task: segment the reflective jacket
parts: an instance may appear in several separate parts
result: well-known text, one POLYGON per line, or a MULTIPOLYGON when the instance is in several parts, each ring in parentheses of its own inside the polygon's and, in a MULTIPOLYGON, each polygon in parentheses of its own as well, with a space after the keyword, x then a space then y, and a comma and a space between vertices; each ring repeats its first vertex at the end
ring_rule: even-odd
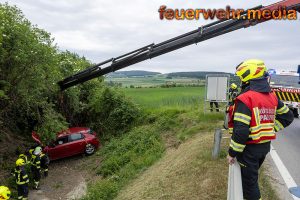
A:
POLYGON ((238 96, 237 99, 245 104, 249 109, 252 113, 251 117, 242 113, 235 113, 234 120, 242 122, 250 126, 249 132, 249 138, 246 144, 257 143, 261 143, 268 142, 276 138, 274 127, 275 123, 275 118, 276 110, 278 103, 278 99, 274 93, 262 93, 250 90, 249 91, 238 96))
POLYGON ((50 162, 49 158, 47 154, 42 153, 40 156, 41 166, 41 168, 45 170, 46 171, 48 171, 48 167, 50 162))
POLYGON ((17 167, 16 166, 14 175, 15 177, 17 186, 18 185, 23 185, 29 183, 29 179, 27 174, 23 167, 19 168, 21 167, 17 167))
POLYGON ((31 166, 39 170, 40 170, 41 166, 40 156, 38 155, 32 155, 30 163, 31 163, 31 166))

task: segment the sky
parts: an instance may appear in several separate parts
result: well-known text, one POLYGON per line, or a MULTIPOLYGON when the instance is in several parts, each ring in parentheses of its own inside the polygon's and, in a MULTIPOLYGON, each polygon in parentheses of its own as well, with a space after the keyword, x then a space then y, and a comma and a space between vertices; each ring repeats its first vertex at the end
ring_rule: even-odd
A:
MULTIPOLYGON (((169 8, 175 9, 217 8, 224 8, 228 5, 232 8, 251 8, 262 4, 267 5, 277 2, 274 0, 261 1, 257 0, 246 1, 234 0, 227 1, 209 0, 94 0, 12 0, 6 1, 0 0, 1 3, 7 2, 11 5, 15 5, 21 9, 26 18, 34 24, 50 33, 61 50, 69 50, 87 58, 94 63, 99 63, 110 58, 115 57, 152 43, 158 43, 193 30, 212 21, 208 20, 185 20, 181 21, 175 20, 160 20, 158 10, 161 5, 165 5, 169 8)), ((236 31, 208 40, 197 45, 192 45, 146 61, 128 67, 122 70, 146 70, 164 73, 186 71, 215 71, 234 72, 236 66, 245 59, 258 58, 264 60, 268 68, 273 68, 279 70, 296 70, 300 62, 299 48, 300 44, 300 12, 296 21, 288 21, 280 20, 263 23, 249 28, 236 31)))

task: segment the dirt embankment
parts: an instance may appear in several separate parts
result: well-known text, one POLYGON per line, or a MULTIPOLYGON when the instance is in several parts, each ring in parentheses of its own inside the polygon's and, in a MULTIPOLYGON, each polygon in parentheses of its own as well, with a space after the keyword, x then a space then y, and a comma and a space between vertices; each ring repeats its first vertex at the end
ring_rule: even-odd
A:
POLYGON ((86 171, 82 167, 82 165, 85 160, 84 156, 77 156, 70 158, 66 159, 52 162, 49 169, 49 176, 46 178, 42 178, 41 183, 40 190, 30 190, 29 197, 30 200, 65 200, 78 199, 83 196, 86 192, 87 186, 86 181, 86 177, 89 176, 86 171))

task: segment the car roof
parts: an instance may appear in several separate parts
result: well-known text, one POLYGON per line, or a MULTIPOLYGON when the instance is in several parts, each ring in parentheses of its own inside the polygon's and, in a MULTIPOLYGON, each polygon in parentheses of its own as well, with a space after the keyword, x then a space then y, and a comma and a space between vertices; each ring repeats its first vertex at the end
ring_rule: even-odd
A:
POLYGON ((74 134, 81 132, 85 132, 90 129, 86 127, 72 127, 67 129, 63 131, 62 131, 57 134, 57 137, 61 137, 69 135, 74 134))

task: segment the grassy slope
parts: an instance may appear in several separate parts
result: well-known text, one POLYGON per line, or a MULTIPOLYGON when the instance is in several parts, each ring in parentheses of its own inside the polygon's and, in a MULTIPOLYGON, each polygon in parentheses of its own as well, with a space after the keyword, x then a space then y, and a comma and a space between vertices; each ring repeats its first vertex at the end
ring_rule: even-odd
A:
POLYGON ((122 191, 117 198, 118 200, 141 199, 204 199, 226 199, 226 180, 227 172, 225 159, 214 161, 210 159, 211 153, 212 134, 208 133, 200 133, 195 136, 183 144, 177 149, 169 149, 164 157, 157 163, 130 184, 127 188, 122 191))
MULTIPOLYGON (((217 160, 211 160, 211 153, 213 137, 213 132, 206 132, 204 133, 198 133, 186 142, 180 145, 178 149, 169 149, 165 155, 161 160, 151 167, 140 176, 129 184, 126 188, 121 191, 116 199, 119 200, 142 199, 168 199, 172 200, 187 199, 197 199, 201 200, 220 199, 226 199, 227 191, 227 184, 228 166, 225 159, 228 140, 223 140, 221 158, 217 160)), ((262 176, 260 182, 263 199, 268 200, 274 200, 278 199, 275 194, 266 178, 262 176)))
MULTIPOLYGON (((88 196, 84 199, 114 199, 117 195, 117 199, 226 199, 228 166, 225 159, 228 146, 228 140, 223 140, 223 151, 220 159, 215 161, 211 160, 211 153, 213 138, 213 130, 218 127, 222 126, 222 114, 203 114, 203 102, 204 88, 144 88, 124 89, 124 92, 143 108, 148 112, 146 118, 149 124, 138 127, 139 133, 134 130, 104 147, 103 151, 91 159, 104 158, 101 165, 94 168, 99 174, 103 169, 117 171, 106 177, 101 178, 89 187, 88 196), (160 143, 155 143, 149 147, 154 150, 149 153, 140 152, 134 145, 128 145, 134 142, 143 149, 144 145, 143 143, 147 144, 148 138, 156 135, 157 132, 163 140, 156 139, 160 143), (166 150, 162 155, 160 144, 163 141, 166 150), (143 132, 149 135, 145 137, 139 137, 143 132)), ((264 199, 277 199, 267 180, 262 176, 262 189, 264 199)))

